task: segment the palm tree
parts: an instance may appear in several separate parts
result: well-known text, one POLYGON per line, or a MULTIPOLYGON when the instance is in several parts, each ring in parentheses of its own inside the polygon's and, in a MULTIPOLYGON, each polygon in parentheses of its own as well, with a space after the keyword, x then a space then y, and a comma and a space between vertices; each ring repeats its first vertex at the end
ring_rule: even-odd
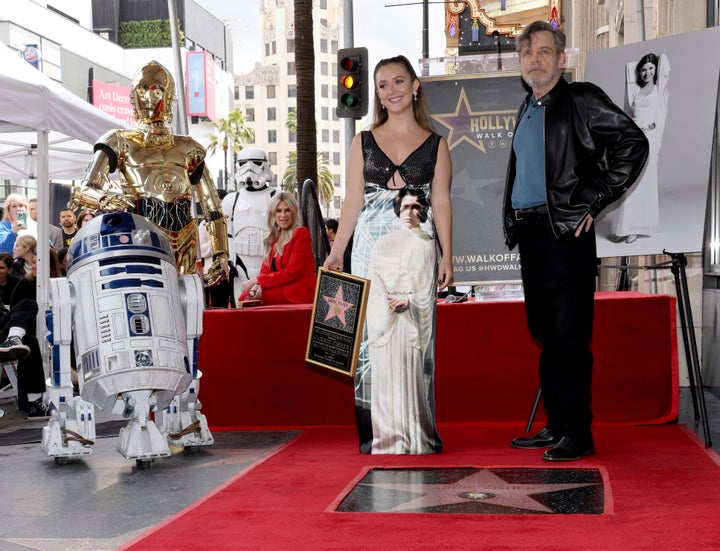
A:
POLYGON ((314 68, 315 62, 313 32, 313 19, 312 14, 313 0, 294 0, 295 60, 297 76, 297 156, 296 171, 299 195, 302 196, 302 184, 307 178, 318 183, 317 145, 315 111, 314 68))
MULTIPOLYGON (((318 194, 321 199, 328 204, 332 202, 334 195, 334 177, 328 166, 328 160, 324 152, 317 152, 317 167, 318 181, 316 185, 318 194)), ((282 186, 284 191, 294 191, 297 184, 300 182, 297 177, 297 152, 290 152, 288 155, 288 166, 283 175, 283 182, 282 186)))
MULTIPOLYGON (((334 194, 334 177, 328 166, 328 160, 326 152, 317 152, 317 172, 318 178, 316 184, 319 197, 328 204, 332 202, 334 194)), ((288 166, 283 175, 283 182, 282 186, 285 191, 294 191, 296 183, 300 182, 297 176, 297 152, 290 152, 288 155, 288 166)), ((293 111, 289 113, 285 124, 290 132, 297 134, 297 113, 293 111)))
POLYGON ((224 159, 225 177, 224 188, 228 189, 229 176, 230 172, 229 168, 234 166, 235 155, 244 147, 246 143, 252 140, 253 136, 252 130, 246 126, 246 118, 242 111, 238 110, 234 110, 228 114, 227 118, 220 118, 216 121, 211 121, 214 128, 213 133, 209 134, 209 145, 207 150, 211 155, 220 149, 224 152, 224 159), (232 151, 232 156, 228 160, 228 150, 232 151))

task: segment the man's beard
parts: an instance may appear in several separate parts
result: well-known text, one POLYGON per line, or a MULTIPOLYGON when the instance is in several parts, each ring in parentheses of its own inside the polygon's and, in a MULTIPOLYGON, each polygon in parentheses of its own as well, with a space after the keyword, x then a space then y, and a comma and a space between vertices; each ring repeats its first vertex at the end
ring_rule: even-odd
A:
POLYGON ((527 84, 533 89, 538 88, 545 88, 555 80, 561 73, 561 69, 556 69, 556 70, 546 75, 534 78, 529 76, 525 79, 527 84))

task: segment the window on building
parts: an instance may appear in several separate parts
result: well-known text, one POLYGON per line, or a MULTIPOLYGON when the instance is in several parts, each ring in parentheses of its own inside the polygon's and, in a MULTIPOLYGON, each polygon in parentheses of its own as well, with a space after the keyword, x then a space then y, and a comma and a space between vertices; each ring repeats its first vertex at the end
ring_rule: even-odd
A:
POLYGON ((255 120, 255 109, 253 108, 248 108, 245 110, 246 120, 248 122, 254 122, 255 120))
POLYGON ((321 132, 321 139, 322 143, 329 143, 329 130, 327 129, 323 129, 321 132))
POLYGON ((276 108, 274 107, 270 107, 268 108, 267 109, 267 120, 270 121, 275 121, 277 120, 276 113, 276 108))
POLYGON ((332 161, 334 165, 340 165, 340 153, 338 152, 333 152, 332 157, 332 161))
POLYGON ((320 0, 320 9, 327 9, 327 0, 320 0))
POLYGON ((328 22, 327 18, 320 18, 320 24, 322 27, 327 28, 328 26, 328 22))
POLYGON ((327 107, 321 107, 321 120, 325 121, 329 120, 329 108, 327 107))
POLYGON ((324 98, 328 98, 329 88, 327 84, 322 84, 321 87, 321 97, 324 98))
POLYGON ((296 112, 296 108, 291 106, 292 107, 288 107, 288 114, 291 114, 296 112))
POLYGON ((277 143, 277 134, 276 130, 268 130, 268 143, 277 143))
POLYGON ((275 85, 268 85, 266 88, 267 99, 275 99, 276 95, 276 92, 275 85))
POLYGON ((245 89, 245 99, 248 100, 253 100, 254 98, 254 86, 246 86, 245 89))
POLYGON ((239 86, 235 86, 234 89, 234 98, 235 100, 239 100, 240 98, 240 88, 239 86))
POLYGON ((320 42, 320 49, 322 53, 327 53, 328 51, 328 40, 326 39, 321 39, 320 42))
POLYGON ((295 75, 296 73, 296 66, 294 61, 291 61, 287 63, 287 69, 288 75, 295 75))
POLYGON ((323 61, 320 65, 320 71, 321 75, 327 76, 328 74, 328 62, 323 61))
POLYGON ((272 43, 272 55, 275 55, 277 52, 277 44, 274 40, 272 43))
POLYGON ((278 160, 278 156, 277 152, 268 152, 268 161, 271 166, 273 166, 277 165, 278 160))
POLYGON ((295 41, 294 39, 290 39, 288 40, 287 41, 287 53, 294 53, 295 51, 295 41))
POLYGON ((268 57, 269 57, 271 52, 270 45, 271 44, 267 43, 265 45, 265 56, 268 57))
POLYGON ((333 130, 333 143, 340 143, 340 134, 339 130, 333 130))
POLYGON ((288 87, 288 96, 289 98, 293 98, 297 97, 297 85, 293 84, 289 84, 288 87))
POLYGON ((291 143, 295 143, 296 141, 296 133, 289 131, 288 134, 288 141, 291 143))
POLYGON ((339 48, 338 41, 336 40, 331 40, 331 52, 334 54, 336 54, 339 48))

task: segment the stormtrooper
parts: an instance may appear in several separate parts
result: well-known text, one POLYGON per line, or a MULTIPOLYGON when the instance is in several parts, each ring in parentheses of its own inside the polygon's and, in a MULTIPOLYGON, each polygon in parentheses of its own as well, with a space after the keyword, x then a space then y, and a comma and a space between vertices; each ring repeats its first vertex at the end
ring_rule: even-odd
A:
POLYGON ((235 264, 237 275, 233 280, 233 295, 236 300, 240 296, 242 283, 259 274, 264 255, 263 240, 267 234, 267 210, 270 200, 277 190, 269 185, 274 176, 264 151, 257 148, 244 148, 237 154, 235 180, 240 190, 229 194, 222 200, 222 210, 226 214, 229 242, 230 260, 235 264))

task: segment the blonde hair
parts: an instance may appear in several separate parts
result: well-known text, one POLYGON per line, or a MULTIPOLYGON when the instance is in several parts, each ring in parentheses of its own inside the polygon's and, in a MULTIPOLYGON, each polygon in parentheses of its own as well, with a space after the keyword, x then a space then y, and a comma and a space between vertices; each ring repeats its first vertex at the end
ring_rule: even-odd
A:
POLYGON ((33 236, 29 235, 19 235, 16 240, 16 244, 21 244, 27 247, 32 254, 36 254, 37 240, 33 236))
POLYGON ((277 256, 282 255, 284 247, 290 240, 296 228, 300 226, 301 222, 298 202, 293 194, 285 191, 282 191, 275 194, 268 205, 267 216, 267 223, 269 230, 267 237, 263 240, 264 248, 264 260, 268 261, 272 253, 274 243, 274 251, 277 256), (275 213, 278 206, 282 201, 286 202, 291 211, 293 218, 291 226, 286 229, 280 229, 275 220, 275 213))
POLYGON ((27 199, 23 195, 15 193, 7 195, 3 204, 3 221, 10 221, 9 214, 9 207, 13 202, 21 205, 25 207, 25 210, 28 210, 29 206, 27 199))

